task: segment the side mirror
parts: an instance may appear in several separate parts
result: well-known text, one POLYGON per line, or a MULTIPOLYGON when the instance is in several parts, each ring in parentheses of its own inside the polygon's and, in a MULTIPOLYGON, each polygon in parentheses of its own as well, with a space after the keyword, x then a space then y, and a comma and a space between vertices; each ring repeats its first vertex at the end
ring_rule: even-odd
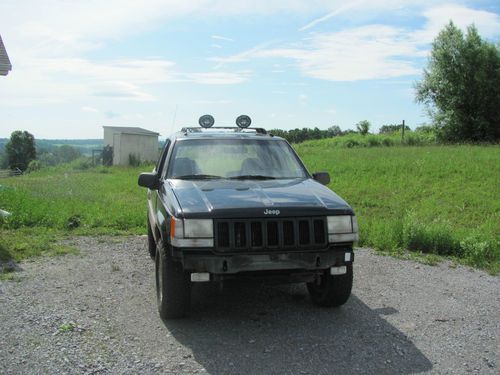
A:
POLYGON ((139 186, 148 188, 153 190, 157 190, 158 189, 160 185, 160 181, 157 174, 155 173, 142 173, 139 175, 138 184, 139 186))
POLYGON ((315 172, 317 173, 313 173, 313 179, 322 184, 325 185, 329 184, 331 180, 328 172, 315 172))

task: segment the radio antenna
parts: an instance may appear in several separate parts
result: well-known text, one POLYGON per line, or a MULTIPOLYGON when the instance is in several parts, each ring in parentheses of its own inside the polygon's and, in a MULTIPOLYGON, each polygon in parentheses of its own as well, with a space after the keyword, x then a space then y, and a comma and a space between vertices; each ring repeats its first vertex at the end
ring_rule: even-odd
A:
POLYGON ((171 132, 173 133, 175 129, 175 123, 178 110, 178 104, 176 104, 173 117, 172 122, 171 128, 171 132))

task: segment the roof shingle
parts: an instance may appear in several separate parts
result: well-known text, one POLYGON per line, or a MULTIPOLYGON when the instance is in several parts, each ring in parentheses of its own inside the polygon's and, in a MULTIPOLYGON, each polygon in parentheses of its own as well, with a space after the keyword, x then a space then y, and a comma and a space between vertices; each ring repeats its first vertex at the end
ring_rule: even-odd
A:
POLYGON ((2 40, 1 35, 0 37, 0 75, 7 75, 8 73, 12 68, 8 55, 2 40))

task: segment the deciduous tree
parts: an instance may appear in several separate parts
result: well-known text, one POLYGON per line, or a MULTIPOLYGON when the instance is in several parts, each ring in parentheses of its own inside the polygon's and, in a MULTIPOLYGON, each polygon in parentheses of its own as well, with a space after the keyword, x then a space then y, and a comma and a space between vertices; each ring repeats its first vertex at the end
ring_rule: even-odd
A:
POLYGON ((8 164, 11 169, 18 168, 23 171, 27 169, 29 162, 36 159, 35 139, 33 135, 26 131, 14 131, 11 135, 9 142, 5 146, 8 164))
POLYGON ((438 135, 442 140, 455 142, 464 141, 498 141, 500 137, 500 51, 499 47, 482 39, 473 25, 469 26, 465 35, 451 22, 440 33, 433 43, 428 65, 423 74, 423 79, 416 84, 416 101, 426 104, 438 130, 438 135))
POLYGON ((357 131, 362 135, 367 135, 371 126, 370 122, 366 120, 365 120, 358 122, 356 125, 357 131))

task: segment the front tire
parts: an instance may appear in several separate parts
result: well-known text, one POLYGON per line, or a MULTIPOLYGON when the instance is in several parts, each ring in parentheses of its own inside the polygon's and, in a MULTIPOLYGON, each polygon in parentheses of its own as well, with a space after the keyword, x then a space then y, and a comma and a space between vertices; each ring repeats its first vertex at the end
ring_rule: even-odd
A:
POLYGON ((353 282, 353 268, 352 264, 346 265, 346 274, 342 275, 330 275, 330 270, 328 269, 324 271, 324 273, 321 277, 321 281, 319 284, 316 282, 307 283, 307 287, 313 303, 319 306, 326 307, 333 307, 340 306, 346 303, 350 296, 353 282))
POLYGON ((189 312, 191 293, 191 284, 187 273, 183 271, 182 263, 174 261, 170 253, 169 249, 164 246, 162 241, 160 240, 157 245, 156 257, 155 261, 156 267, 156 283, 157 299, 159 314, 162 319, 174 319, 183 317, 189 312))

